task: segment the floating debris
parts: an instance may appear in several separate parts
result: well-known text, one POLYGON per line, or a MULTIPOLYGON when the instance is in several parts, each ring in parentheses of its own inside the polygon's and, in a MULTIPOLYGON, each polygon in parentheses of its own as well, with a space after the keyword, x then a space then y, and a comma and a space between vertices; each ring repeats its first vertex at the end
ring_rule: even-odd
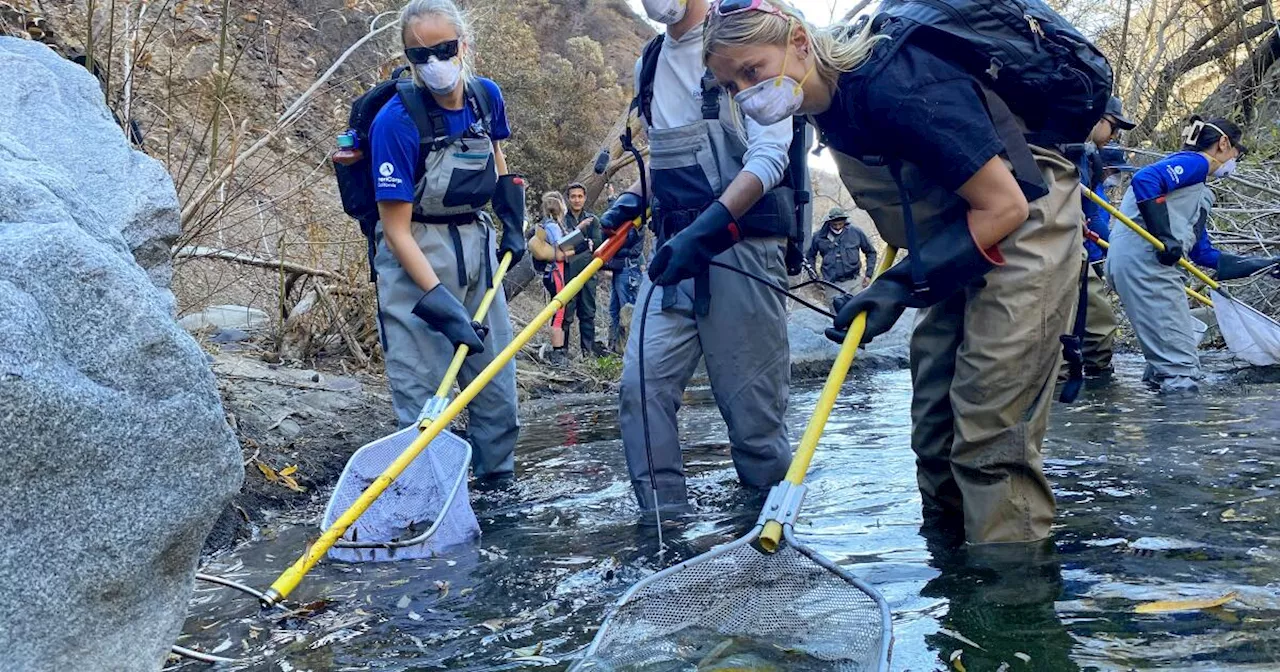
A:
POLYGON ((1134 608, 1135 613, 1149 614, 1169 613, 1204 610, 1222 606, 1232 601, 1238 596, 1237 592, 1233 591, 1219 597, 1208 599, 1165 600, 1143 603, 1134 608))

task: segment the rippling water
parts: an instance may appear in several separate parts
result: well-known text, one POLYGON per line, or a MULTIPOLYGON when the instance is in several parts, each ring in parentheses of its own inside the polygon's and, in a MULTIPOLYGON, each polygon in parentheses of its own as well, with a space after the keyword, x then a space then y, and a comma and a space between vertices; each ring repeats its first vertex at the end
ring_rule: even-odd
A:
MULTIPOLYGON (((820 552, 877 587, 894 610, 895 670, 945 670, 957 650, 966 670, 1099 670, 1168 669, 1280 670, 1280 440, 1280 403, 1275 385, 1219 387, 1197 398, 1165 400, 1138 384, 1141 362, 1124 358, 1113 385, 1087 391, 1074 406, 1055 406, 1047 446, 1047 470, 1059 500, 1055 550, 1013 566, 977 565, 923 537, 909 436, 909 381, 906 371, 862 375, 847 382, 814 461, 798 535, 820 552), (1237 597, 1222 608, 1170 614, 1135 614, 1134 607, 1144 601, 1219 597, 1234 590, 1237 597)), ((761 498, 737 487, 724 431, 709 393, 693 391, 680 418, 697 515, 666 538, 668 549, 660 558, 654 530, 638 524, 621 450, 614 399, 574 397, 527 411, 518 455, 519 483, 509 492, 471 494, 485 534, 479 544, 430 561, 362 565, 320 564, 293 596, 300 602, 330 600, 319 612, 282 617, 259 613, 251 601, 223 588, 199 585, 181 644, 248 660, 243 669, 331 671, 564 669, 590 640, 608 605, 638 578, 746 533, 759 512, 761 498)), ((296 557, 314 530, 306 524, 280 523, 257 540, 216 559, 206 570, 264 587, 296 557)), ((794 388, 788 417, 797 440, 818 396, 817 382, 794 388)))

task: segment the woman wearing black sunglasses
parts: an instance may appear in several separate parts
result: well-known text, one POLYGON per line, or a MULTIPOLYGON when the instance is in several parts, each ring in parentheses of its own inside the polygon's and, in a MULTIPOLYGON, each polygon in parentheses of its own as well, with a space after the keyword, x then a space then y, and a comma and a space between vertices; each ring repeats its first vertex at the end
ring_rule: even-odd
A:
MULTIPOLYGON (((394 405, 402 427, 414 423, 442 380, 456 347, 465 344, 470 350, 457 379, 467 385, 513 337, 503 292, 497 293, 482 325, 471 321, 502 256, 510 253, 515 264, 525 252, 523 180, 509 173, 500 143, 510 135, 501 93, 495 82, 472 75, 471 33, 465 15, 449 0, 413 0, 400 13, 405 54, 412 65, 414 85, 403 84, 377 115, 369 131, 376 195, 381 220, 375 235, 379 322, 394 405), (489 217, 482 209, 490 201, 502 224, 501 242, 496 244, 489 217)), ((514 364, 508 364, 470 405, 473 472, 478 479, 503 482, 512 479, 514 449, 518 430, 514 364)))
POLYGON ((1043 470, 1041 453, 1060 355, 1059 336, 1069 330, 1081 269, 1082 219, 1076 169, 1062 154, 1030 145, 1016 136, 1005 146, 978 81, 960 66, 927 49, 922 37, 898 40, 871 32, 874 27, 815 29, 792 8, 772 0, 723 0, 710 14, 704 36, 704 61, 745 114, 764 124, 792 115, 809 115, 835 156, 843 181, 861 208, 868 211, 885 241, 909 249, 910 256, 841 306, 832 336, 840 338, 858 313, 867 312, 866 339, 888 331, 909 306, 923 309, 911 340, 913 446, 926 523, 944 530, 960 530, 971 545, 1036 541, 1048 537, 1056 506, 1043 470), (1021 178, 1043 181, 1030 203, 1006 160, 1016 154, 1027 171, 1021 178))

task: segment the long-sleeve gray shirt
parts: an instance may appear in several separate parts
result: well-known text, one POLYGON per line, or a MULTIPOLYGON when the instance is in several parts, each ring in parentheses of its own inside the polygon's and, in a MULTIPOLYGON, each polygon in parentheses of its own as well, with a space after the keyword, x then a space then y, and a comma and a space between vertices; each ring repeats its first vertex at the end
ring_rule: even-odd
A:
MULTIPOLYGON (((690 125, 702 120, 702 79, 706 69, 701 58, 703 27, 699 25, 677 40, 665 34, 654 78, 651 111, 654 128, 667 129, 690 125)), ((723 97, 719 118, 728 133, 738 133, 739 123, 744 125, 747 141, 747 150, 743 158, 743 170, 759 178, 766 192, 781 183, 787 168, 789 150, 792 134, 792 120, 788 118, 769 126, 762 126, 748 118, 734 121, 734 111, 723 97)), ((637 60, 635 79, 638 89, 640 64, 637 60)))

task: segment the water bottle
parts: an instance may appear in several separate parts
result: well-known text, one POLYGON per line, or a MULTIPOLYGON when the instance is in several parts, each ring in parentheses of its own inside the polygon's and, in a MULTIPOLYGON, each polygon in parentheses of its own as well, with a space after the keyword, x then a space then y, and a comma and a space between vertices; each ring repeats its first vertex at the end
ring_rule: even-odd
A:
POLYGON ((357 162, 363 158, 363 153, 358 147, 357 136, 355 130, 349 130, 338 135, 336 139, 338 149, 331 156, 331 160, 335 163, 345 165, 351 165, 357 162))

